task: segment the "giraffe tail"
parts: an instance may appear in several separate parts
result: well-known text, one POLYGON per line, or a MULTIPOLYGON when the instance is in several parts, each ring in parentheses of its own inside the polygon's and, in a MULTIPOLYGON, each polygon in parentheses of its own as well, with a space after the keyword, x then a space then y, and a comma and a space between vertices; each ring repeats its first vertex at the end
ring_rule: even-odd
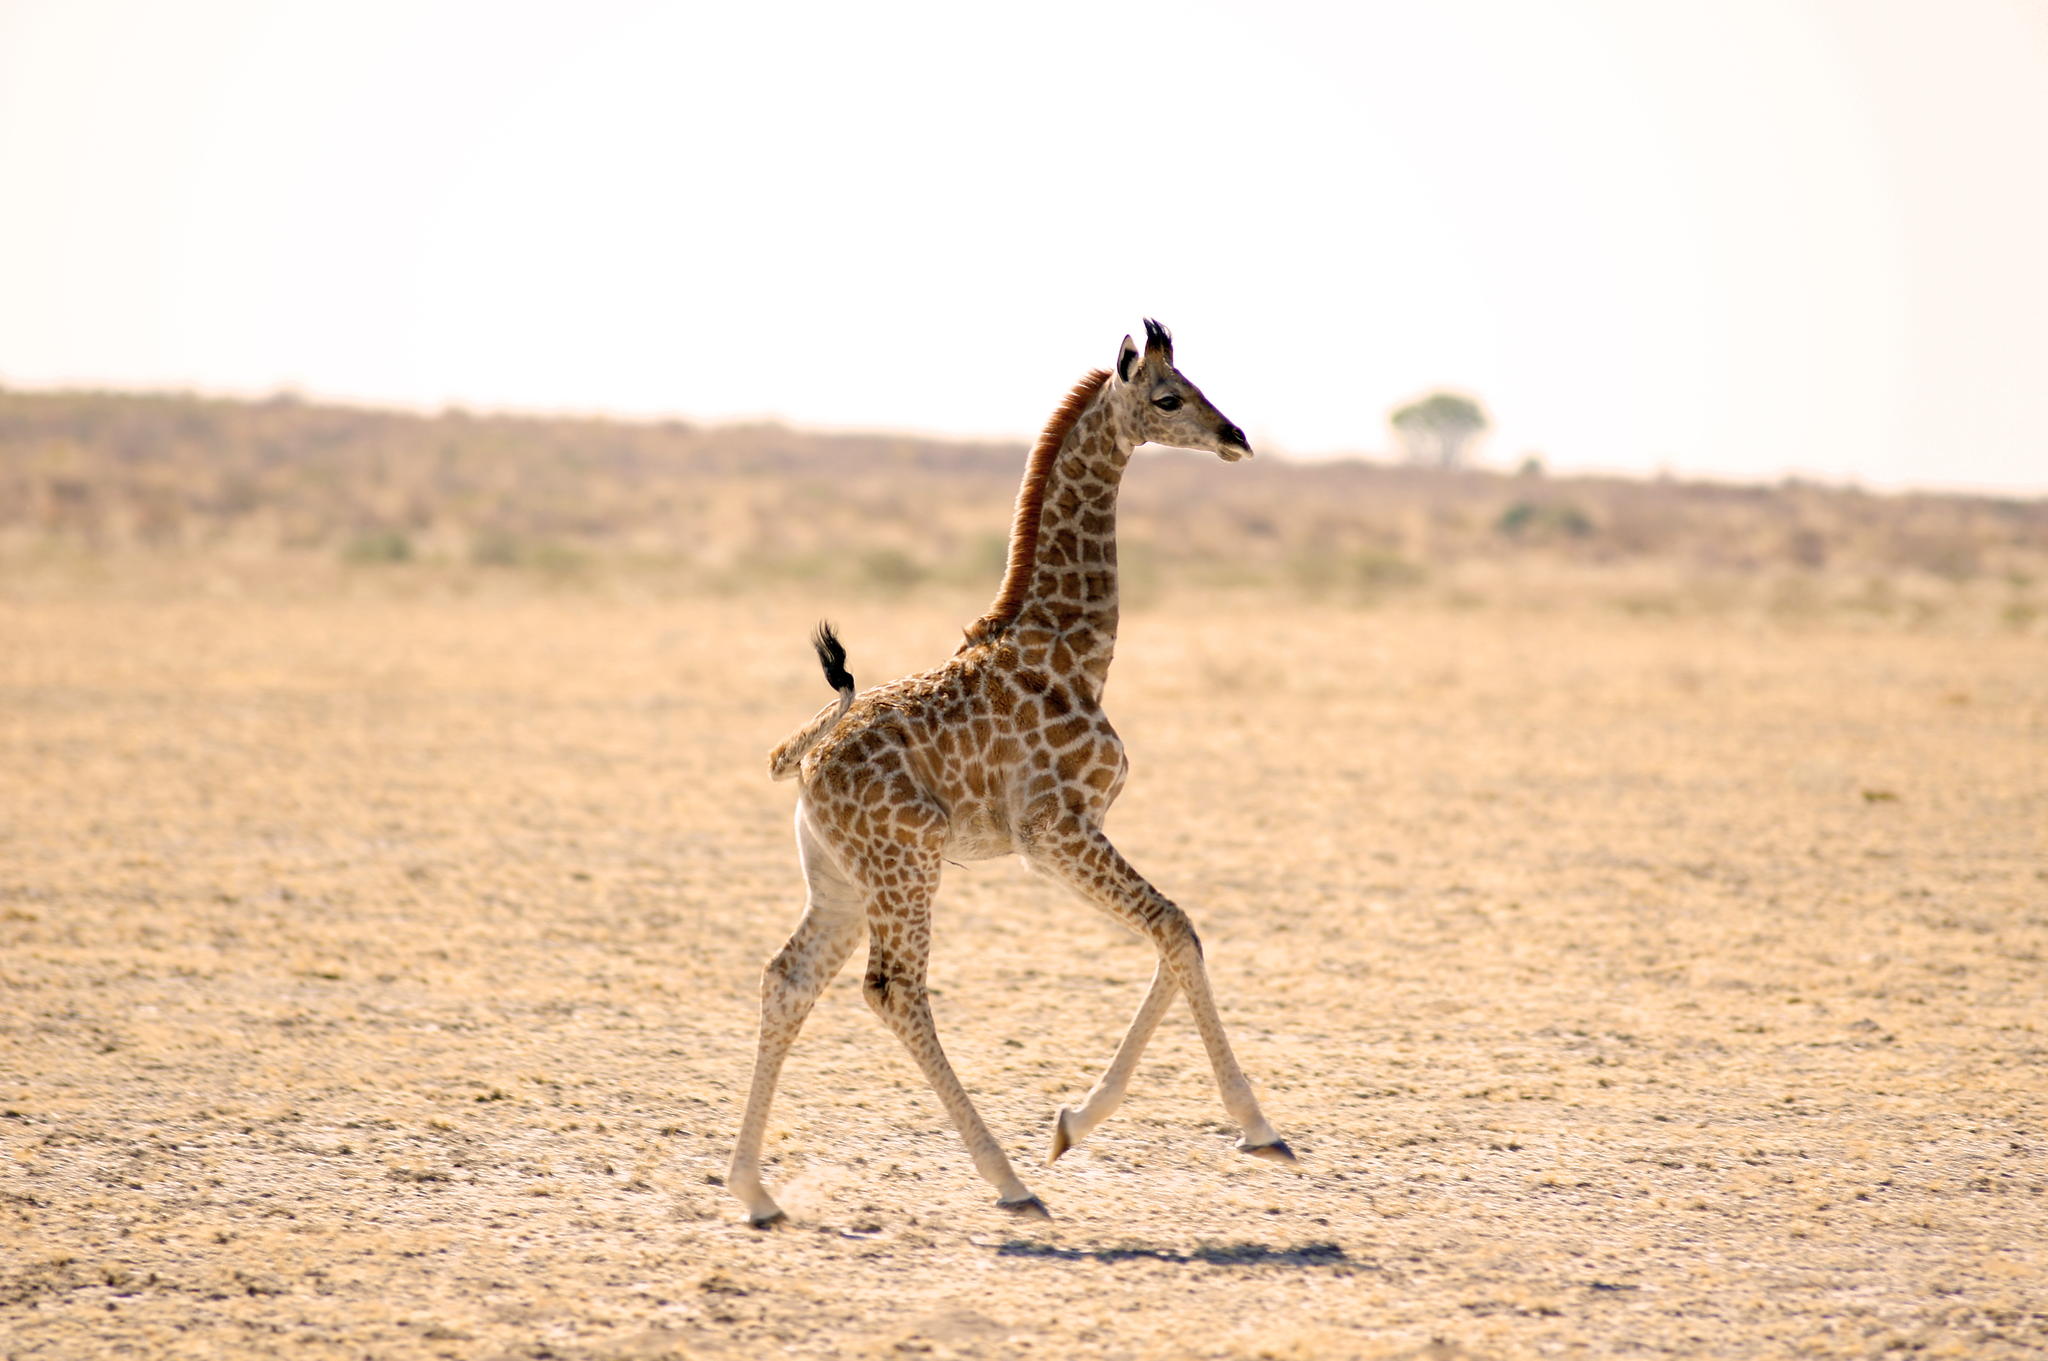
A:
POLYGON ((806 751, 822 736, 836 726, 852 705, 856 691, 855 682, 845 666, 846 652, 831 623, 821 621, 814 631, 811 640, 827 681, 839 694, 836 703, 828 706, 775 749, 769 756, 770 775, 775 780, 787 779, 795 774, 806 751))

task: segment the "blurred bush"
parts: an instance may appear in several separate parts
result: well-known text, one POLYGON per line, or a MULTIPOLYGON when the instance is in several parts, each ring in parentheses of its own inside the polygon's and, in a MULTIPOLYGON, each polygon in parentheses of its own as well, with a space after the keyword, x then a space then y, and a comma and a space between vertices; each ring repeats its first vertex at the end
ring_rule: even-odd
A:
MULTIPOLYGON (((291 562, 581 584, 631 572, 689 590, 739 591, 779 586, 894 596, 922 590, 993 591, 1005 563, 1010 509, 1026 446, 734 425, 394 412, 289 400, 233 401, 170 395, 0 391, 0 566, 50 562, 255 564, 291 562)), ((1126 600, 1139 607, 1162 591, 1249 589, 1344 605, 1541 603, 1569 595, 1646 616, 1751 607, 1782 619, 1838 617, 1910 623, 1963 607, 2024 632, 2048 616, 2048 500, 1880 494, 1795 480, 1764 486, 1446 470, 1357 460, 1294 462, 1270 456, 1227 468, 1208 456, 1147 450, 1129 470, 1118 521, 1126 600)))

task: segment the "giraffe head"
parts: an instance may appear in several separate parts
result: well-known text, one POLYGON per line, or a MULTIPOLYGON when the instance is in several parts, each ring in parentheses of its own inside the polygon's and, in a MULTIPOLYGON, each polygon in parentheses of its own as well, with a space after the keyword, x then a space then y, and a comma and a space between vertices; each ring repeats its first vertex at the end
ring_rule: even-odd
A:
POLYGON ((1165 327, 1150 318, 1144 322, 1146 342, 1142 353, 1129 335, 1123 340, 1113 372, 1111 399, 1139 441, 1214 452, 1226 461, 1237 461, 1253 454, 1243 431, 1226 417, 1174 367, 1172 337, 1165 327))

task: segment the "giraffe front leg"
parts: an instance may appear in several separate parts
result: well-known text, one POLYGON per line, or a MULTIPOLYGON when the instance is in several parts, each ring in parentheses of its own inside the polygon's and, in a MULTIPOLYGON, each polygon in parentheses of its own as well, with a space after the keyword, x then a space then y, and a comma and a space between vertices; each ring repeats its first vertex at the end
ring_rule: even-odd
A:
POLYGON ((1056 1113, 1047 1160, 1048 1166, 1089 1134, 1118 1108, 1125 1096, 1132 1074, 1157 1026, 1178 990, 1174 979, 1163 960, 1156 969, 1145 997, 1105 1072, 1078 1108, 1061 1106, 1056 1113))
POLYGON ((1184 943, 1162 947, 1195 1016, 1198 1031, 1208 1054, 1224 1106, 1241 1128, 1237 1149, 1248 1155, 1283 1164, 1296 1163, 1292 1149, 1264 1117, 1255 1096, 1227 1040, 1211 991, 1199 941, 1184 913, 1179 915, 1178 929, 1184 943))
MULTIPOLYGON (((1026 851, 1034 867, 1066 884, 1126 925, 1151 938, 1161 958, 1154 984, 1103 1082, 1120 1079, 1113 1098, 1104 1098, 1101 1115, 1113 1109, 1166 1000, 1158 997, 1160 974, 1187 998, 1215 1076, 1223 1104, 1242 1132, 1237 1148, 1248 1154, 1276 1162, 1293 1163, 1293 1151, 1266 1119, 1228 1041, 1209 984, 1199 940, 1187 915, 1133 869, 1096 825, 1073 818, 1039 829, 1026 851)), ((1092 1092, 1084 1111, 1097 1100, 1092 1092)))

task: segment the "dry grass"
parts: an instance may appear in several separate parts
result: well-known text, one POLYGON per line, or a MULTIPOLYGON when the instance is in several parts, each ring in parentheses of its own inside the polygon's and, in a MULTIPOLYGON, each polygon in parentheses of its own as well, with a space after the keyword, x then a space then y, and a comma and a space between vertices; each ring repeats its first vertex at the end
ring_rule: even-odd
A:
MULTIPOLYGON (((1023 446, 741 427, 446 414, 431 417, 280 401, 253 403, 111 394, 0 392, 0 576, 60 583, 106 575, 331 580, 338 569, 470 581, 510 576, 575 587, 627 578, 654 592, 731 594, 790 585, 893 597, 968 587, 985 594, 1000 572, 1023 446)), ((1128 593, 1141 604, 1175 592, 1228 590, 1346 608, 1394 603, 1522 610, 1586 601, 1636 615, 1840 617, 1882 626, 2048 633, 2048 500, 1876 495, 1794 482, 1765 487, 1434 472, 1357 462, 1301 464, 1267 456, 1220 474, 1209 457, 1157 452, 1143 454, 1125 489, 1120 528, 1128 593)))
MULTIPOLYGON (((1043 1228, 1001 1218, 916 1075, 841 979, 815 1015, 786 1077, 769 1172, 795 1226, 755 1234, 718 1184, 751 1055, 755 975, 797 912, 787 788, 764 780, 762 754, 825 698, 802 639, 819 612, 836 616, 869 683, 943 657, 994 586, 1021 449, 847 435, 0 392, 0 1356, 564 1357, 806 1354, 1119 1357, 2036 1356, 2048 1348, 2048 1020, 2048 502, 1532 478, 1146 456, 1124 495, 1126 629, 1109 699, 1136 769, 1111 831, 1199 921, 1237 1048, 1305 1162, 1298 1178, 1233 1154, 1197 1042, 1170 1018, 1120 1116, 1033 1184, 1060 1218, 1043 1228)), ((1050 1112, 1099 1072, 1150 970, 1140 946, 1002 862, 951 872, 932 974, 950 1052, 1011 1152, 1035 1163, 1050 1112)))
MULTIPOLYGON (((348 567, 332 554, 243 572, 219 555, 127 558, 15 576, 0 622, 0 1352, 8 1356, 605 1357, 801 1354, 1031 1357, 2036 1356, 2048 1347, 2048 1011, 2048 672, 2039 638, 1988 613, 1878 614, 1840 606, 1613 609, 1602 576, 1537 608, 1406 593, 1362 611, 1328 595, 1175 584, 1130 617, 1109 697, 1135 766, 1111 831, 1201 923, 1228 1024, 1275 1120, 1305 1156, 1301 1177, 1235 1156, 1190 1027, 1171 1015, 1124 1112, 1058 1166, 1027 1177, 1060 1218, 1041 1228, 1000 1217, 917 1078, 843 978, 826 996, 791 1064, 771 1137, 772 1175, 795 1226, 757 1234, 718 1185, 750 1056, 755 973, 796 912, 787 787, 765 782, 761 754, 824 698, 802 638, 821 607, 836 612, 866 682, 943 656, 981 595, 702 595, 659 573, 348 567)), ((1142 948, 1001 862, 953 871, 941 904, 936 1003, 953 1058, 1012 1153, 1035 1163, 1052 1107, 1085 1091, 1144 986, 1142 948)))

